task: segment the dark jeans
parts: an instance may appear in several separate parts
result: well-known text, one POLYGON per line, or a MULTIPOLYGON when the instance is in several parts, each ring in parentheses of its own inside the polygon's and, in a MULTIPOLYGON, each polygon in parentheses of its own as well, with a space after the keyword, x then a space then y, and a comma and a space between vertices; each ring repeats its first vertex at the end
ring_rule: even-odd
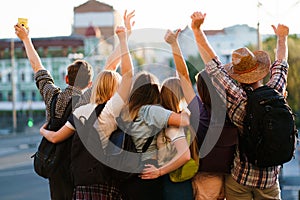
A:
POLYGON ((74 187, 71 178, 70 171, 66 169, 63 167, 59 167, 55 172, 49 179, 50 192, 51 196, 51 200, 72 200, 72 198, 74 187))
POLYGON ((125 182, 120 186, 121 188, 121 192, 125 197, 126 200, 162 200, 163 198, 163 181, 162 177, 156 178, 157 179, 144 180, 138 177, 135 177, 125 182))
POLYGON ((193 191, 191 179, 183 182, 179 182, 175 183, 170 180, 169 175, 170 174, 167 174, 162 177, 163 179, 164 190, 163 191, 163 196, 164 200, 192 200, 194 199, 193 195, 193 191))

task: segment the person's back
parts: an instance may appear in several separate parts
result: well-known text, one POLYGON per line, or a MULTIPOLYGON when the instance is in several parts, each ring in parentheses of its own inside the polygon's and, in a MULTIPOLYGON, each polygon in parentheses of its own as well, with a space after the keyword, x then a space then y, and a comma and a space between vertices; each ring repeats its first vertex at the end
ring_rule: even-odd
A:
MULTIPOLYGON (((54 94, 58 93, 55 114, 57 118, 61 118, 69 102, 72 101, 72 96, 80 96, 82 93, 82 89, 86 88, 91 80, 91 75, 92 69, 90 65, 85 61, 78 60, 68 66, 68 71, 66 79, 68 86, 63 90, 56 86, 53 79, 47 70, 40 70, 35 73, 36 84, 45 102, 47 113, 48 122, 50 116, 48 115, 50 111, 50 107, 49 102, 51 102, 54 94)), ((71 145, 66 145, 66 148, 64 152, 65 157, 63 158, 66 160, 65 164, 58 168, 54 174, 49 178, 50 190, 52 199, 56 199, 60 198, 71 199, 73 192, 73 185, 70 173, 70 167, 69 169, 70 159, 71 145)), ((71 143, 71 137, 64 142, 71 143)))
MULTIPOLYGON (((172 181, 171 176, 175 175, 171 173, 176 173, 176 170, 170 173, 163 176, 163 198, 166 200, 170 199, 175 200, 183 200, 181 199, 189 200, 193 200, 192 176, 197 172, 199 160, 199 154, 197 142, 195 132, 192 126, 188 126, 183 128, 169 127, 162 130, 159 134, 157 138, 158 156, 158 164, 161 166, 165 165, 171 162, 174 157, 178 154, 180 154, 179 148, 178 141, 183 140, 187 142, 189 146, 191 157, 190 163, 195 163, 194 168, 188 168, 191 174, 189 179, 175 182, 172 181), (183 133, 179 135, 181 128, 183 133), (175 131, 172 129, 177 129, 180 131, 175 131)), ((164 80, 162 84, 161 92, 161 105, 165 108, 173 111, 179 113, 186 109, 186 104, 180 82, 179 78, 175 77, 171 77, 164 80)), ((183 166, 177 169, 181 171, 183 166)))
POLYGON ((190 79, 188 70, 177 39, 180 32, 180 29, 175 32, 168 30, 165 36, 165 41, 171 45, 177 72, 180 78, 181 84, 185 98, 188 104, 188 108, 191 112, 191 125, 196 130, 198 143, 200 150, 200 157, 199 170, 193 180, 194 198, 197 199, 215 199, 219 198, 222 192, 224 183, 224 174, 230 171, 234 154, 234 150, 237 143, 237 131, 236 127, 226 120, 226 108, 223 102, 219 97, 208 76, 205 70, 198 73, 196 83, 199 96, 196 95, 192 83, 190 79))
POLYGON ((203 70, 197 74, 196 79, 197 90, 199 94, 201 100, 203 104, 203 112, 207 112, 207 121, 201 122, 201 115, 199 118, 199 124, 194 124, 195 128, 198 126, 197 138, 199 143, 200 151, 200 155, 203 155, 200 160, 199 172, 226 173, 230 173, 231 168, 235 150, 236 146, 238 142, 238 132, 237 128, 230 120, 226 112, 226 107, 223 101, 219 97, 206 71, 203 70), (215 126, 215 124, 211 123, 212 112, 216 112, 225 113, 224 115, 215 115, 213 121, 221 121, 217 125, 221 124, 222 128, 212 130, 218 130, 222 133, 217 133, 211 132, 208 134, 215 134, 215 141, 209 141, 205 140, 208 133, 207 132, 210 126, 215 126), (214 99, 213 101, 210 99, 214 99))
POLYGON ((232 166, 237 143, 238 143, 238 131, 236 125, 235 127, 228 117, 226 111, 226 107, 221 99, 220 99, 205 70, 203 70, 197 74, 196 79, 197 90, 200 97, 196 96, 193 101, 189 104, 188 108, 192 111, 191 116, 192 124, 197 132, 197 138, 200 150, 200 159, 198 172, 193 180, 193 184, 195 199, 220 199, 224 198, 224 181, 225 175, 230 173, 232 166), (196 109, 197 104, 200 106, 196 109), (192 118, 197 118, 194 121, 192 118))
MULTIPOLYGON (((289 30, 287 26, 280 24, 276 27, 272 25, 274 32, 277 37, 277 46, 275 58, 275 62, 271 65, 270 59, 267 53, 263 51, 258 51, 252 52, 246 48, 237 49, 232 54, 232 62, 227 65, 223 65, 210 45, 201 27, 206 16, 200 12, 195 12, 191 15, 192 21, 192 27, 197 44, 199 52, 205 64, 205 67, 214 85, 217 89, 222 99, 226 100, 226 104, 230 118, 239 129, 239 133, 243 134, 244 119, 246 114, 247 96, 245 91, 241 86, 242 84, 251 85, 253 89, 263 86, 262 79, 271 71, 270 78, 266 85, 277 90, 278 92, 283 94, 285 92, 287 81, 288 63, 286 62, 288 50, 287 47, 287 38, 289 30)), ((231 199, 280 199, 280 190, 278 177, 280 166, 264 167, 258 167, 247 161, 241 162, 238 149, 235 155, 233 168, 230 176, 226 177, 225 186, 226 198, 231 199)))
MULTIPOLYGON (((55 118, 61 118, 69 102, 73 96, 80 96, 83 90, 88 87, 91 82, 93 73, 92 68, 86 61, 82 60, 78 60, 68 66, 67 71, 66 80, 67 88, 62 89, 55 85, 54 80, 49 71, 45 69, 33 45, 29 36, 29 31, 19 25, 15 25, 16 35, 23 41, 27 55, 32 67, 34 74, 36 85, 45 103, 47 121, 50 122, 50 110, 52 100, 54 95, 58 94, 57 98, 57 102, 55 112, 55 118)), ((49 179, 50 191, 51 195, 51 199, 71 199, 73 191, 73 186, 71 178, 69 175, 69 168, 66 163, 65 167, 59 167, 53 174, 49 179)), ((68 156, 69 156, 66 149, 66 160, 68 156)))
MULTIPOLYGON (((160 104, 160 98, 159 83, 157 79, 153 74, 144 71, 137 74, 129 98, 128 107, 123 110, 120 118, 117 119, 118 125, 122 130, 128 130, 138 150, 142 151, 144 145, 151 136, 154 136, 153 140, 146 151, 142 156, 142 161, 146 164, 151 164, 156 167, 158 167, 157 160, 157 150, 156 141, 157 135, 162 129, 168 125, 178 126, 181 124, 184 126, 189 124, 189 119, 186 113, 178 114, 164 108, 160 104)), ((160 170, 156 170, 157 174, 153 177, 147 177, 148 181, 142 174, 141 178, 136 176, 126 182, 121 188, 124 194, 130 199, 162 199, 162 179, 160 176, 168 172, 160 170)))

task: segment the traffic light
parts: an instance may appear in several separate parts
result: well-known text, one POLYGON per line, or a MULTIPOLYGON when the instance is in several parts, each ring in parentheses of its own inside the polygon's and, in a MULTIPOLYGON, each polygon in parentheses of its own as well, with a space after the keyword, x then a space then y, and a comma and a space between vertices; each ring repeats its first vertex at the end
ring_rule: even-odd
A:
POLYGON ((33 119, 30 117, 27 122, 28 127, 31 127, 29 128, 33 127, 34 123, 33 119))

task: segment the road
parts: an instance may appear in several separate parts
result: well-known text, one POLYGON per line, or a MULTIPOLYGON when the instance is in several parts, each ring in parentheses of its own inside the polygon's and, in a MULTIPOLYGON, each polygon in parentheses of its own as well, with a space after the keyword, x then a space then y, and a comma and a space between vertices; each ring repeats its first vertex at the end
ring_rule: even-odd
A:
POLYGON ((35 153, 37 145, 39 142, 41 137, 38 135, 28 135, 24 136, 18 136, 6 138, 0 138, 0 200, 50 200, 48 185, 48 180, 44 179, 40 177, 34 172, 33 168, 31 155, 35 153))
MULTIPOLYGON (((18 135, 11 137, 0 137, 0 200, 50 200, 49 196, 48 181, 35 174, 33 168, 31 155, 35 153, 37 146, 41 139, 40 134, 28 134, 26 135, 18 135)), ((280 183, 282 191, 282 200, 296 200, 300 199, 299 193, 300 189, 300 145, 298 145, 296 157, 291 161, 285 164, 284 164, 280 179, 280 183)))
POLYGON ((24 165, 26 166, 13 167, 6 169, 0 171, 0 199, 3 200, 50 200, 49 193, 48 185, 48 181, 36 175, 33 170, 31 165, 24 165))

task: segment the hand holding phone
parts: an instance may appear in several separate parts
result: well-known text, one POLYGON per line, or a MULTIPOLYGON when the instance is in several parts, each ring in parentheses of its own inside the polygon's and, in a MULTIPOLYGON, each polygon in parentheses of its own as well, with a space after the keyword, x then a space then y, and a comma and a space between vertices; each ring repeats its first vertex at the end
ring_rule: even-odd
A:
POLYGON ((28 28, 28 19, 26 18, 18 18, 18 24, 26 28, 27 30, 28 28))

